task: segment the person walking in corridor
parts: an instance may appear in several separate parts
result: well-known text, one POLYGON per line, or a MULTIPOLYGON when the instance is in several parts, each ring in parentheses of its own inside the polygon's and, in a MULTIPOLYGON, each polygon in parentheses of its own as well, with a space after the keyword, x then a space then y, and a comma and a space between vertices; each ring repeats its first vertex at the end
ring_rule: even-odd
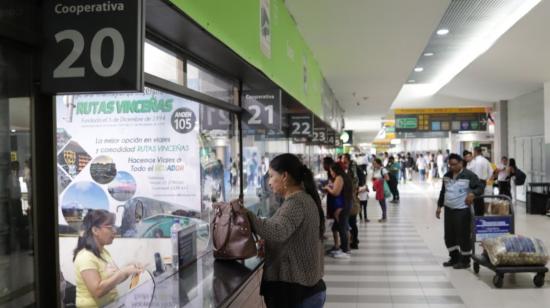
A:
POLYGON ((376 200, 378 200, 382 211, 382 216, 379 222, 386 222, 387 218, 387 211, 386 198, 384 192, 384 182, 389 181, 389 177, 388 172, 382 165, 382 161, 378 158, 374 160, 373 167, 372 179, 373 183, 373 188, 376 192, 376 200))
POLYGON ((497 181, 500 196, 501 195, 505 195, 511 198, 512 197, 511 192, 511 187, 508 170, 508 159, 505 155, 501 158, 501 162, 497 165, 497 169, 495 170, 497 181))
MULTIPOLYGON (((481 147, 474 147, 474 157, 468 164, 467 168, 471 171, 476 174, 482 186, 482 193, 483 193, 487 184, 487 180, 491 177, 493 173, 493 169, 488 159, 482 155, 482 151, 481 147)), ((483 216, 485 211, 484 204, 483 200, 479 199, 475 201, 474 208, 476 216, 483 216)))
POLYGON ((424 182, 426 178, 426 174, 427 162, 423 154, 420 154, 416 162, 417 170, 418 168, 420 182, 424 182))
POLYGON ((399 183, 398 178, 400 167, 399 163, 395 161, 394 157, 392 155, 389 159, 389 161, 387 166, 389 178, 388 184, 392 194, 392 199, 391 203, 399 203, 400 199, 399 195, 398 184, 399 183))
POLYGON ((469 268, 472 249, 472 245, 470 237, 471 227, 471 217, 470 206, 472 206, 475 198, 483 193, 483 188, 477 176, 471 171, 464 168, 462 162, 462 158, 456 154, 449 155, 449 163, 450 171, 444 175, 436 212, 436 218, 440 219, 442 208, 445 207, 444 216, 444 232, 445 244, 449 252, 450 259, 442 264, 445 267, 452 267, 455 269, 464 269, 469 268))

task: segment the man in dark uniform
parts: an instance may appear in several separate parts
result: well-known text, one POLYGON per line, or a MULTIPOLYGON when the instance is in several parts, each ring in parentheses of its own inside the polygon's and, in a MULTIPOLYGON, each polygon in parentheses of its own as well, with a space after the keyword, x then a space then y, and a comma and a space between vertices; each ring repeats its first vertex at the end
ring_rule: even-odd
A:
POLYGON ((472 206, 475 196, 480 196, 483 192, 483 188, 477 176, 472 172, 464 168, 462 158, 456 154, 450 154, 448 162, 450 169, 444 176, 436 213, 436 217, 439 219, 443 207, 445 207, 444 218, 444 233, 445 243, 450 255, 450 260, 442 264, 446 267, 452 266, 455 269, 467 269, 470 265, 470 258, 472 251, 472 245, 470 236, 471 232, 471 215, 470 206, 472 206))

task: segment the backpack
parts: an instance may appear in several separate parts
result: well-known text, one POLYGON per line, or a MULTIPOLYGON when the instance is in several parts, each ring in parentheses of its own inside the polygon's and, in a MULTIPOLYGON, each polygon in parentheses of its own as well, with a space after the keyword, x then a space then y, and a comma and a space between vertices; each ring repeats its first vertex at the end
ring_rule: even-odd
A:
POLYGON ((526 181, 526 175, 524 172, 517 168, 515 168, 515 178, 514 183, 518 186, 524 185, 525 181, 526 181))

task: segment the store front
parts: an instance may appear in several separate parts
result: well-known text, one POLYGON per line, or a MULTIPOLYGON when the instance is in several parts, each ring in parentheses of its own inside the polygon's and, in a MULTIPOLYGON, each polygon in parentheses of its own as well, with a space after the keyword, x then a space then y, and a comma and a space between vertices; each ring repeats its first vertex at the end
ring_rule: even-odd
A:
MULTIPOLYGON (((279 202, 269 191, 265 177, 270 159, 279 154, 290 152, 298 155, 322 178, 321 157, 333 154, 336 132, 315 114, 253 66, 205 31, 168 1, 148 0, 135 12, 147 11, 135 58, 143 57, 142 77, 137 76, 137 82, 80 82, 69 77, 79 72, 78 66, 83 65, 83 71, 105 76, 115 75, 117 60, 117 36, 114 31, 94 32, 91 38, 91 63, 83 64, 78 59, 61 74, 58 67, 41 66, 43 59, 63 60, 66 53, 51 58, 37 51, 38 26, 29 21, 40 21, 37 13, 52 6, 11 2, 14 14, 23 14, 24 18, 0 20, 4 24, 19 31, 0 32, 0 166, 2 177, 0 197, 2 210, 1 251, 0 305, 11 307, 34 305, 43 307, 74 306, 77 302, 76 288, 78 282, 73 253, 86 226, 83 220, 91 210, 104 210, 115 215, 112 230, 117 230, 113 241, 107 248, 117 265, 138 262, 147 266, 139 279, 128 280, 116 287, 117 296, 104 304, 114 307, 135 305, 147 302, 151 305, 235 307, 256 306, 261 299, 257 290, 261 276, 262 259, 254 258, 241 263, 213 262, 210 232, 212 204, 242 197, 247 207, 266 217, 274 214, 279 202), (174 221, 178 221, 187 247, 175 264, 171 236, 174 221), (263 97, 275 93, 276 100, 264 102, 259 98, 252 103, 266 110, 257 114, 246 104, 247 96, 256 93, 263 97), (291 115, 308 117, 311 129, 293 133, 291 115), (68 79, 50 80, 43 73, 49 69, 68 79), (93 60, 93 44, 100 53, 99 62, 93 60), (241 294, 244 289, 254 293, 241 294)), ((84 40, 89 39, 83 29, 84 40)))

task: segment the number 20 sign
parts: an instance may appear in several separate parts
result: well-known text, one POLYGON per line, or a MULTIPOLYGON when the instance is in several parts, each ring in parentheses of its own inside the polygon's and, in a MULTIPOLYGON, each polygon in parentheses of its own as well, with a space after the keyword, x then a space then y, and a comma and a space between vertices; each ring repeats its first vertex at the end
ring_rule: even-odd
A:
POLYGON ((63 0, 45 0, 44 5, 44 46, 42 70, 42 90, 47 93, 79 93, 102 92, 143 91, 143 60, 144 26, 143 0, 93 0, 85 1, 63 0))
POLYGON ((252 91, 243 91, 242 106, 246 111, 243 115, 243 119, 248 127, 256 129, 264 129, 281 130, 281 90, 266 91, 254 90, 252 91))

